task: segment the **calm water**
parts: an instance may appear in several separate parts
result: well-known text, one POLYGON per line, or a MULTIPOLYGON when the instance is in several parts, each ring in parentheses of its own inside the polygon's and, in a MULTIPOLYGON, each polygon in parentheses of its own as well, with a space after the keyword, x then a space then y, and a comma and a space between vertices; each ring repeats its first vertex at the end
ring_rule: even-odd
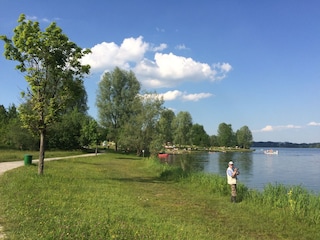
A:
POLYGON ((255 189, 262 190, 266 184, 271 183, 273 184, 278 183, 288 185, 300 185, 305 188, 316 193, 320 193, 320 149, 282 148, 276 148, 280 151, 278 155, 266 155, 263 153, 263 149, 256 149, 256 151, 249 153, 207 153, 183 155, 174 155, 170 156, 169 160, 172 164, 179 165, 185 169, 196 169, 200 171, 219 174, 225 177, 225 172, 227 168, 227 163, 231 160, 235 162, 235 166, 240 169, 240 174, 238 180, 251 189, 255 189))

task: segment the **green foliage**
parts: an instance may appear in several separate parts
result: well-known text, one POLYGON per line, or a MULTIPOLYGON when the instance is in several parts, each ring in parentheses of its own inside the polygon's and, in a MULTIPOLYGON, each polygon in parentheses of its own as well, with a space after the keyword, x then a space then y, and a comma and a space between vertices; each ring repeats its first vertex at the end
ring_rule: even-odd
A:
POLYGON ((128 120, 124 125, 123 131, 121 132, 120 141, 121 145, 127 148, 131 149, 135 149, 138 155, 140 155, 142 150, 150 152, 150 145, 153 140, 157 138, 158 133, 156 127, 158 121, 162 110, 163 100, 156 97, 157 95, 149 93, 145 93, 141 96, 137 97, 137 101, 134 107, 134 113, 128 120))
POLYGON ((38 138, 35 138, 31 133, 31 132, 24 128, 22 126, 21 120, 20 120, 18 111, 14 105, 9 106, 7 110, 3 105, 0 105, 0 143, 4 146, 8 147, 12 149, 29 150, 33 150, 38 149, 39 145, 38 138))
POLYGON ((235 142, 234 135, 231 124, 221 123, 218 128, 218 136, 217 134, 218 141, 220 146, 229 147, 235 146, 235 142))
POLYGON ((108 129, 108 138, 113 140, 116 144, 116 149, 117 151, 119 139, 124 126, 130 119, 134 112, 134 108, 137 104, 137 97, 140 90, 140 84, 132 71, 128 72, 117 67, 111 72, 107 72, 103 75, 102 79, 99 84, 98 92, 96 102, 98 109, 99 117, 99 121, 102 127, 108 129))
POLYGON ((204 129, 205 128, 201 125, 197 124, 193 124, 191 130, 191 140, 193 145, 200 147, 210 147, 210 140, 209 136, 204 129))
POLYGON ((238 146, 243 147, 241 148, 249 149, 252 143, 253 137, 251 132, 247 126, 244 126, 240 128, 236 133, 237 142, 238 146))
POLYGON ((88 116, 80 112, 76 109, 71 112, 66 113, 61 116, 60 121, 53 124, 48 129, 47 135, 48 135, 47 147, 50 149, 57 149, 66 150, 81 149, 80 139, 82 135, 81 134, 81 130, 83 126, 86 122, 85 121, 88 117, 88 116))
POLYGON ((193 123, 192 122, 192 118, 189 112, 184 112, 182 111, 177 114, 172 123, 172 127, 174 132, 174 143, 176 144, 183 145, 187 145, 191 143, 191 128, 193 123))
POLYGON ((157 124, 157 128, 158 136, 161 142, 161 144, 169 142, 172 143, 173 141, 173 135, 174 130, 172 124, 173 120, 175 119, 175 115, 173 111, 169 109, 164 109, 161 113, 160 119, 159 120, 157 124))
MULTIPOLYGON (((26 92, 22 92, 22 97, 26 102, 19 107, 20 116, 25 128, 30 129, 35 135, 40 134, 40 155, 39 174, 43 173, 43 163, 45 148, 44 144, 45 140, 47 127, 56 121, 66 109, 72 108, 71 103, 76 104, 78 96, 84 96, 83 79, 84 75, 89 73, 90 66, 86 65, 81 65, 80 59, 91 51, 87 50, 84 51, 69 39, 56 24, 54 21, 42 32, 39 23, 40 22, 27 21, 25 15, 21 14, 18 20, 18 25, 14 30, 14 34, 12 40, 5 36, 0 37, 5 43, 5 50, 4 55, 9 60, 13 60, 18 62, 17 69, 26 74, 25 78, 29 86, 26 92)), ((82 101, 81 108, 85 102, 82 101)))

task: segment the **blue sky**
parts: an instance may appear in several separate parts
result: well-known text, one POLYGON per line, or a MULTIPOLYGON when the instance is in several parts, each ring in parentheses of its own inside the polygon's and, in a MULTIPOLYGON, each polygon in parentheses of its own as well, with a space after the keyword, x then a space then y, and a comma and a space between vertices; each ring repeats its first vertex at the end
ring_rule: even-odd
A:
MULTIPOLYGON (((115 66, 134 71, 144 90, 156 92, 163 95, 166 107, 178 112, 187 111, 191 114, 194 123, 202 124, 209 135, 215 135, 220 123, 231 124, 234 132, 246 124, 252 132, 254 141, 285 141, 299 143, 307 143, 320 142, 320 113, 319 109, 320 97, 320 2, 316 0, 301 1, 287 0, 256 1, 250 0, 202 0, 176 1, 134 0, 50 1, 36 0, 32 1, 2 0, 0 12, 0 34, 11 37, 20 14, 24 13, 28 18, 39 22, 43 29, 54 21, 71 40, 83 48, 90 48, 93 53, 82 60, 92 66, 91 74, 84 80, 89 99, 89 114, 97 119, 97 111, 95 104, 98 83, 104 71, 113 70, 115 66)), ((6 107, 13 103, 17 105, 21 103, 20 92, 26 89, 26 83, 23 75, 13 68, 17 64, 0 57, 0 103, 6 107)), ((3 55, 3 42, 0 42, 0 54, 3 55)))

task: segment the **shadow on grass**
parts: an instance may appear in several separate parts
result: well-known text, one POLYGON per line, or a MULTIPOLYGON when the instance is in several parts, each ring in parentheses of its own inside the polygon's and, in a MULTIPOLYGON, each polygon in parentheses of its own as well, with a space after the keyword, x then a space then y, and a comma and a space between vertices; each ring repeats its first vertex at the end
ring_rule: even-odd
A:
POLYGON ((165 181, 158 177, 132 177, 128 178, 108 178, 111 180, 122 182, 133 182, 150 183, 156 183, 165 182, 165 181))
POLYGON ((140 159, 132 157, 117 157, 114 159, 125 160, 140 160, 140 159))

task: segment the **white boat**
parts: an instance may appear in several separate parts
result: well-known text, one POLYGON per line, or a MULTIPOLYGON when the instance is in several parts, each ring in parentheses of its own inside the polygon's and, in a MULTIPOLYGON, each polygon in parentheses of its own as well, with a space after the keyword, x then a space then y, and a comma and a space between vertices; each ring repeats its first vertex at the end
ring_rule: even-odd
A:
POLYGON ((269 150, 265 150, 264 153, 265 154, 273 155, 277 155, 278 154, 278 150, 274 150, 270 149, 269 150))

